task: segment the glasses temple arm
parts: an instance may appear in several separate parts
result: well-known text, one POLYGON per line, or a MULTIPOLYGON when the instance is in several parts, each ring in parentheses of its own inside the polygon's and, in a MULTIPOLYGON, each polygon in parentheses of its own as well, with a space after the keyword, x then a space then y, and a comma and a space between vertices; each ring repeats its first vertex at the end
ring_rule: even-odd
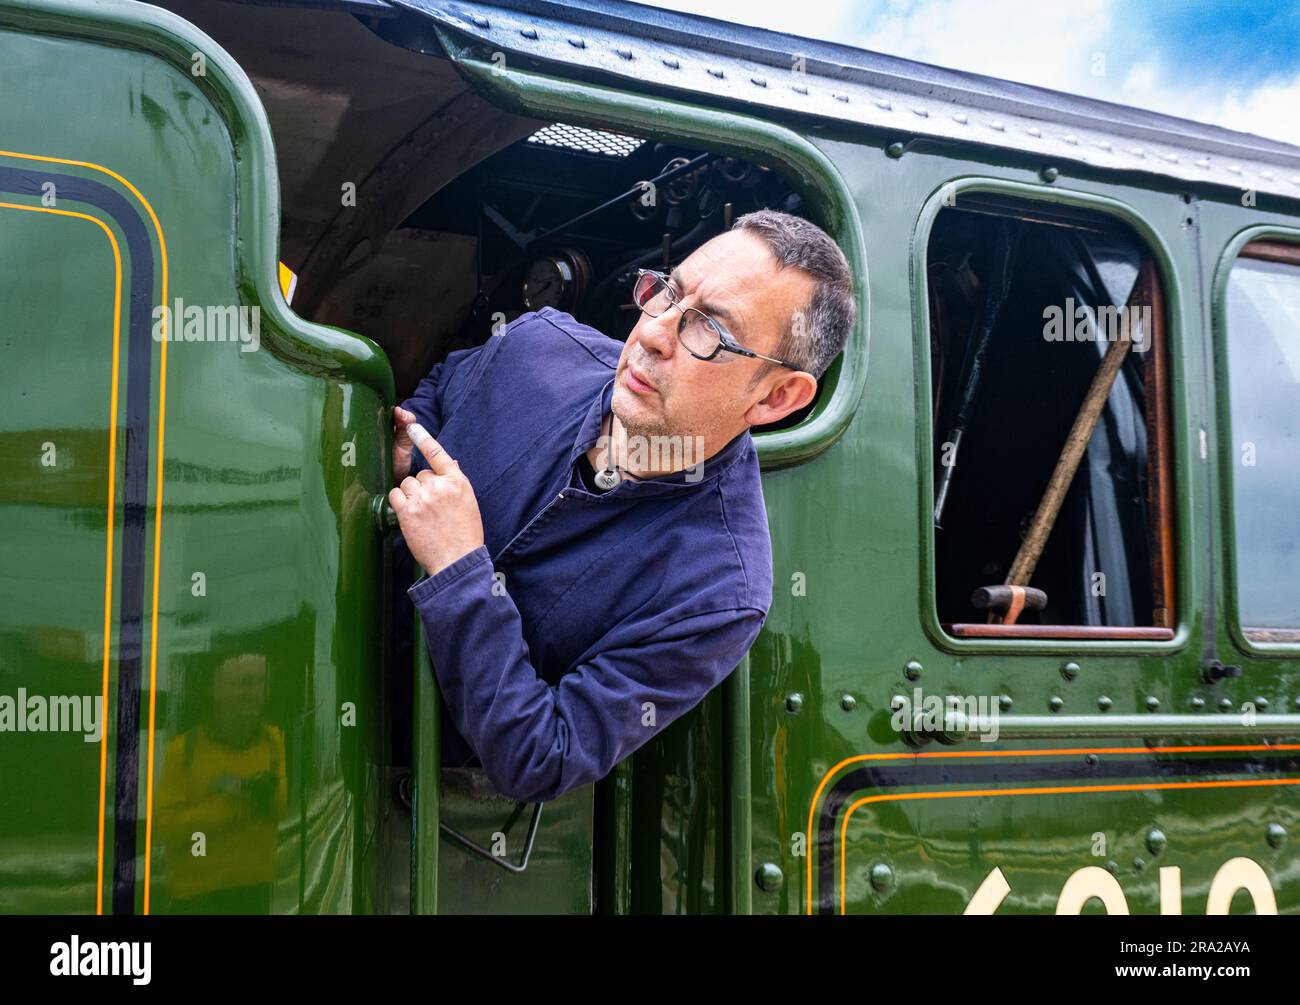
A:
POLYGON ((728 346, 733 352, 737 352, 747 357, 756 358, 775 363, 798 371, 803 369, 795 365, 784 360, 758 353, 738 345, 728 346))

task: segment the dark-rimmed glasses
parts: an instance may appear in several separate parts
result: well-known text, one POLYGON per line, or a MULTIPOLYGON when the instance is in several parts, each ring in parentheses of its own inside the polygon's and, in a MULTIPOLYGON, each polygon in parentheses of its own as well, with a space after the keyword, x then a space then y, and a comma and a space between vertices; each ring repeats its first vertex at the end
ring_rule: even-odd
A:
POLYGON ((677 294, 664 273, 638 268, 633 289, 633 304, 649 317, 658 318, 672 306, 682 313, 676 332, 679 342, 695 358, 705 361, 713 360, 723 350, 743 356, 765 360, 797 371, 804 369, 796 364, 755 352, 740 345, 720 323, 693 307, 682 307, 677 301, 677 294))

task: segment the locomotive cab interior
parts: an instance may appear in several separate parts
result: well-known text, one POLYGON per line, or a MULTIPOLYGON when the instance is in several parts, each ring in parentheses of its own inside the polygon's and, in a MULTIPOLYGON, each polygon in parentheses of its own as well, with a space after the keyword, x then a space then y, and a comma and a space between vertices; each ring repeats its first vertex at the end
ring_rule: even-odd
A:
MULTIPOLYGON (((434 364, 452 350, 478 345, 524 312, 552 306, 622 342, 640 316, 631 303, 631 285, 639 267, 667 271, 745 212, 765 207, 800 213, 803 201, 778 174, 754 162, 628 134, 548 122, 453 178, 401 221, 373 254, 344 269, 315 307, 316 320, 362 331, 385 347, 393 363, 399 397, 409 393, 434 364)), ((776 426, 797 423, 812 405, 776 426)))

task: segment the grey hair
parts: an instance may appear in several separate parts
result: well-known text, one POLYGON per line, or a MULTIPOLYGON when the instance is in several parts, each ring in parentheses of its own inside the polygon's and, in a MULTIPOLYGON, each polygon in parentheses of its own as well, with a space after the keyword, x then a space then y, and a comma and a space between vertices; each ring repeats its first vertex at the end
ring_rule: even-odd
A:
MULTIPOLYGON (((734 221, 732 229, 748 231, 763 240, 781 267, 792 266, 810 275, 817 282, 808 304, 784 331, 773 354, 820 378, 843 349, 856 318, 852 276, 846 257, 832 238, 816 224, 795 215, 764 208, 741 216, 734 221)), ((751 386, 777 365, 765 362, 751 382, 751 386)))

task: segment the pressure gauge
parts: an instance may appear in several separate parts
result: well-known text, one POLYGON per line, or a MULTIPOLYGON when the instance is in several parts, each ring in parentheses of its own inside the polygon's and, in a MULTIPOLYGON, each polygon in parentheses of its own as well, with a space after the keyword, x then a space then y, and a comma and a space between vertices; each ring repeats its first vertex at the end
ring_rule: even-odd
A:
POLYGON ((538 310, 544 307, 567 310, 573 307, 584 293, 589 269, 581 252, 567 249, 537 259, 529 265, 526 271, 522 289, 522 303, 527 310, 538 310))

